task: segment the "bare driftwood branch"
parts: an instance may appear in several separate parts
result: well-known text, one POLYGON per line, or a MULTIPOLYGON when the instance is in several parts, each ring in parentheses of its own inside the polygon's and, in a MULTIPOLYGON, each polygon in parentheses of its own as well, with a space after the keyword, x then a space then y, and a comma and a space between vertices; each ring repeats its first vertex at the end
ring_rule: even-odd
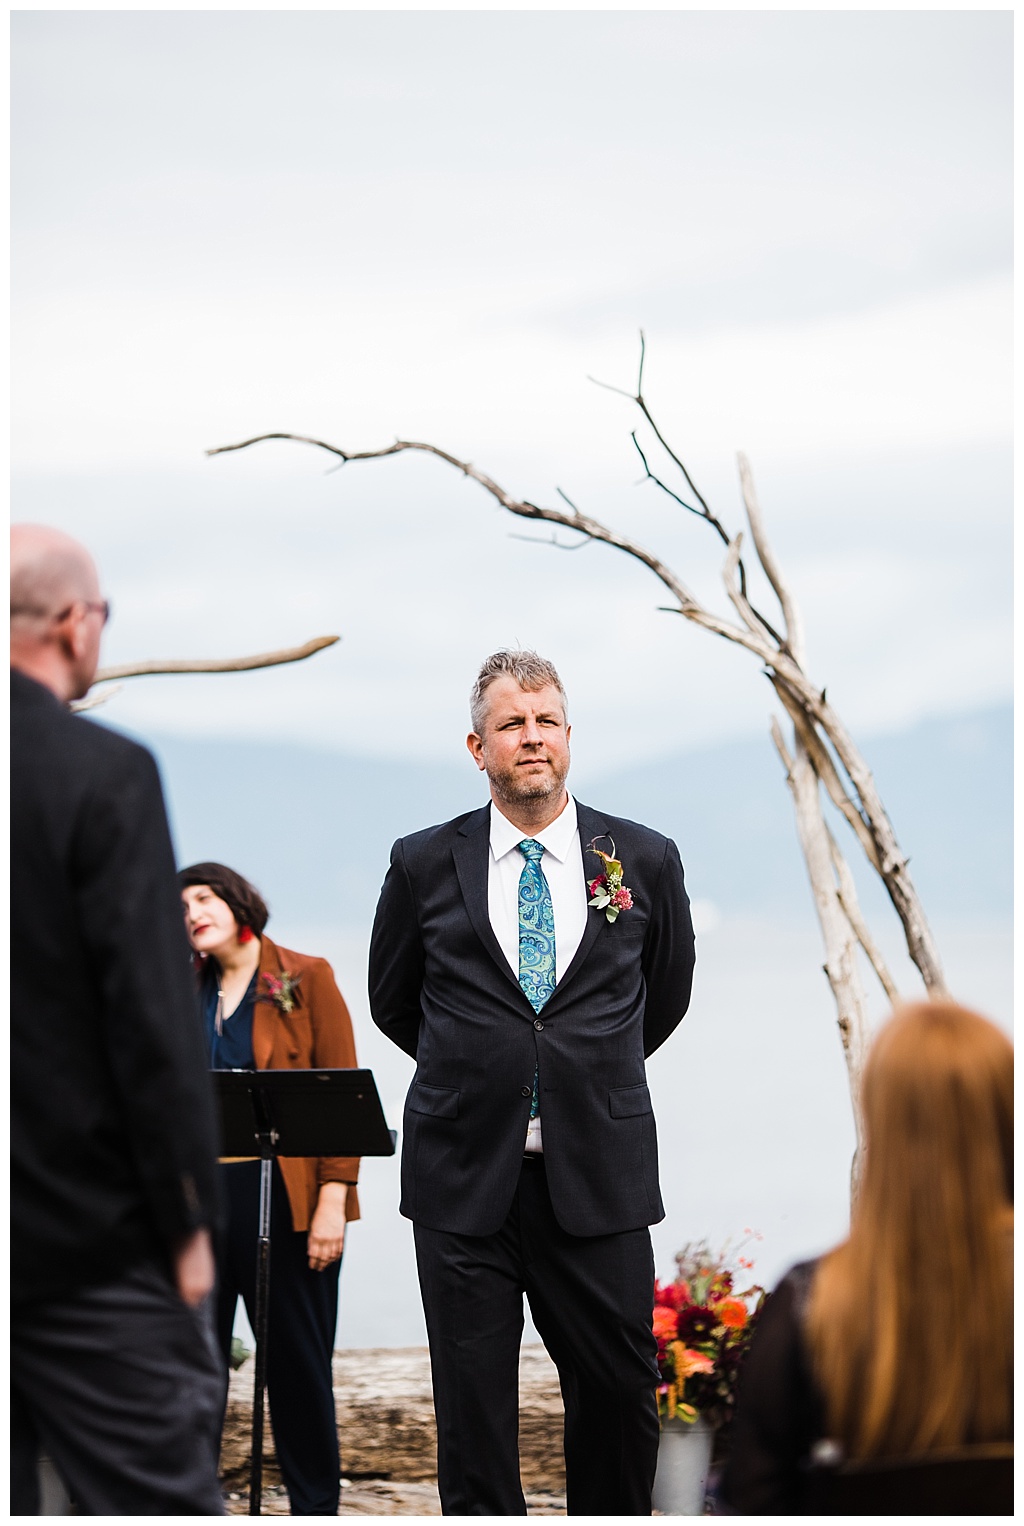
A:
POLYGON ((123 684, 116 683, 94 692, 91 689, 86 698, 70 702, 69 709, 73 712, 77 713, 97 708, 116 696, 123 688, 123 684))
POLYGON ((748 601, 743 591, 742 585, 738 585, 736 579, 736 570, 740 562, 740 554, 743 536, 739 531, 730 543, 722 572, 722 579, 728 596, 749 631, 768 640, 779 640, 775 633, 748 601))
POLYGON ((780 641, 802 669, 806 663, 803 627, 799 611, 783 580, 776 561, 768 542, 755 490, 749 463, 744 453, 738 453, 738 460, 741 490, 753 540, 759 561, 780 603, 786 635, 784 642, 780 641))
POLYGON ((859 942, 851 919, 837 893, 831 835, 822 815, 818 780, 806 750, 797 736, 792 755, 787 747, 776 719, 772 718, 771 735, 786 769, 787 782, 793 797, 797 828, 826 952, 824 970, 833 995, 853 1106, 856 1144, 851 1181, 856 1191, 863 1128, 860 1101, 860 1084, 867 1044, 866 1002, 855 953, 859 942))
POLYGON ((307 436, 274 433, 206 451, 211 455, 244 448, 268 439, 291 439, 327 450, 347 461, 377 459, 410 450, 431 454, 451 464, 485 488, 507 511, 521 517, 544 520, 582 533, 593 539, 621 550, 646 566, 669 588, 679 603, 679 612, 704 628, 746 647, 767 664, 773 664, 777 649, 770 640, 759 638, 704 608, 666 564, 637 542, 616 532, 590 516, 575 509, 570 513, 558 508, 539 506, 527 500, 518 500, 470 463, 462 461, 445 451, 424 442, 400 441, 374 451, 350 452, 307 436))
MULTIPOLYGON (((711 524, 725 545, 730 546, 732 541, 724 526, 711 512, 702 498, 694 491, 702 506, 699 510, 685 500, 652 471, 645 453, 633 430, 631 439, 644 467, 645 477, 684 509, 711 524)), ((638 403, 656 435, 689 483, 691 479, 683 463, 669 450, 648 411, 639 391, 631 400, 638 403)), ((778 645, 784 645, 782 638, 763 614, 755 610, 757 618, 778 645)), ((748 599, 745 565, 740 557, 737 562, 740 590, 744 599, 748 599)), ((631 396, 616 388, 608 388, 625 396, 631 396)), ((601 386, 608 386, 603 383, 596 383, 601 386)))
POLYGON ((863 817, 844 789, 837 770, 820 736, 808 719, 798 700, 781 677, 776 675, 774 681, 775 690, 793 722, 794 726, 810 756, 815 770, 833 802, 846 818, 854 830, 869 861, 876 872, 881 872, 875 840, 863 817))
POLYGON ((861 910, 852 873, 831 832, 827 828, 837 882, 837 896, 855 934, 883 988, 889 1001, 895 1004, 899 999, 898 989, 881 952, 871 935, 861 910))
POLYGON ((158 659, 113 666, 98 670, 94 683, 139 676, 171 674, 220 673, 254 670, 303 660, 337 643, 342 638, 332 635, 314 638, 301 646, 244 657, 220 659, 158 659))
MULTIPOLYGON (((830 845, 832 864, 835 876, 834 892, 852 929, 872 966, 888 998, 894 1003, 899 999, 898 990, 881 953, 871 936, 861 910, 852 873, 826 822, 825 827, 830 845)), ((772 717, 771 732, 773 741, 785 767, 789 783, 794 764, 776 719, 772 717)))

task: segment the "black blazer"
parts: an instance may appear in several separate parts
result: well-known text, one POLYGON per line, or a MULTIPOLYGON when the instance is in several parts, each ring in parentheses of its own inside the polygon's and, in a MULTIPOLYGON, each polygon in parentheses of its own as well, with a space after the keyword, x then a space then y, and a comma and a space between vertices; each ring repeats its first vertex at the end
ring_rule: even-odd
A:
MULTIPOLYGON (((679 854, 673 842, 648 828, 577 805, 581 846, 610 833, 635 905, 610 925, 603 911, 590 907, 581 945, 538 1018, 490 929, 488 910, 489 806, 395 843, 371 938, 369 978, 371 1015, 379 1028, 418 1062, 404 1113, 401 1212, 427 1228, 473 1235, 493 1233, 510 1209, 521 1167, 534 1071, 537 1066, 546 1171, 555 1215, 567 1233, 590 1236, 648 1226, 664 1216, 658 1176, 656 1133, 643 1060, 678 1026, 688 1007, 694 961, 693 935, 679 854)), ((600 861, 584 852, 584 876, 600 873, 600 861)))
POLYGON ((156 764, 140 745, 68 711, 43 685, 11 671, 12 916, 11 975, 12 1292, 15 1299, 55 1295, 117 1274, 146 1255, 166 1253, 182 1235, 214 1221, 216 1198, 214 1114, 169 833, 156 764))

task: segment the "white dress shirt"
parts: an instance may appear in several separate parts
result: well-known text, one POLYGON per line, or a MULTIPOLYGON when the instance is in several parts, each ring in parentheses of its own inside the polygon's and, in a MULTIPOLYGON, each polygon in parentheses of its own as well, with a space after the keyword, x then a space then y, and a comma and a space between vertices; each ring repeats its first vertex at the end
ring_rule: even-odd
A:
MULTIPOLYGON (((541 866, 550 889, 555 927, 556 963, 556 985, 576 955, 587 921, 587 896, 575 801, 570 794, 560 815, 542 831, 531 836, 545 848, 541 866)), ((519 881, 526 861, 518 849, 519 843, 532 837, 510 822, 491 801, 490 814, 490 850, 488 870, 488 909, 490 922, 498 943, 517 980, 519 973, 519 881)), ((541 1150, 541 1119, 530 1119, 525 1149, 530 1153, 541 1150)))

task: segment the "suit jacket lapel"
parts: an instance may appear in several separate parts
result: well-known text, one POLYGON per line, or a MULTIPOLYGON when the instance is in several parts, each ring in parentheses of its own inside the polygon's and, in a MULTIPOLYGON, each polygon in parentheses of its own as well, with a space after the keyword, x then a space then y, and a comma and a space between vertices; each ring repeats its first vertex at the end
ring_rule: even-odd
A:
MULTIPOLYGON (((583 936, 575 954, 563 976, 559 980, 551 999, 553 1002, 579 970, 589 955, 599 935, 608 924, 603 910, 588 906, 586 923, 583 936)), ((591 856, 592 868, 588 864, 588 845, 596 838, 602 837, 607 831, 606 821, 599 813, 577 802, 577 821, 583 865, 584 889, 588 879, 593 878, 600 870, 600 861, 591 856)))
POLYGON ((528 1008, 529 1003, 496 938, 490 923, 488 903, 489 835, 489 806, 485 806, 467 818, 460 828, 453 847, 455 865, 465 905, 473 927, 487 952, 519 993, 528 1008))

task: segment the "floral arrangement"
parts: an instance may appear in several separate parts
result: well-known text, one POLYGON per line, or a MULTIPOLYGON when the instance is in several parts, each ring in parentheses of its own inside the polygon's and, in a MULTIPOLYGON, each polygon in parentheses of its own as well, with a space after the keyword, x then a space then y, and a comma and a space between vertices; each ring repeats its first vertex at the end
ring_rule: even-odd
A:
POLYGON ((662 1379, 658 1389, 659 1413, 663 1421, 676 1418, 691 1424, 701 1414, 713 1425, 722 1426, 731 1418, 739 1369, 749 1347, 765 1293, 763 1288, 753 1283, 738 1292, 737 1285, 753 1267, 753 1260, 738 1253, 752 1240, 762 1237, 751 1230, 731 1255, 728 1244, 718 1253, 712 1252, 707 1241, 689 1243, 676 1255, 677 1277, 668 1284, 655 1283, 653 1327, 658 1346, 658 1361, 662 1379))
POLYGON ((295 1008, 297 1000, 296 989, 301 979, 301 973, 294 974, 283 970, 279 977, 265 971, 260 978, 266 984, 266 990, 258 992, 256 997, 258 1001, 275 1004, 282 1013, 288 1014, 295 1008))
POLYGON ((596 838, 589 843, 587 851, 602 859, 605 872, 588 882, 588 892, 591 898, 588 905, 604 909, 608 922, 613 923, 621 912, 633 908, 632 892, 622 884, 623 866, 615 857, 615 843, 611 838, 612 855, 607 854, 593 845, 600 839, 596 838))

